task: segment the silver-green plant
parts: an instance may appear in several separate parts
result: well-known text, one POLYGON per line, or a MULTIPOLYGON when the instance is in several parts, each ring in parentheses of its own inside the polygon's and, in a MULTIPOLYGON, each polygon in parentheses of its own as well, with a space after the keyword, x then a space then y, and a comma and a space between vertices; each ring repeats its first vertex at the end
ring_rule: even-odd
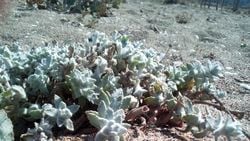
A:
POLYGON ((111 141, 119 141, 123 139, 123 134, 127 133, 127 129, 130 125, 122 122, 125 120, 125 115, 124 110, 129 108, 132 103, 131 98, 130 96, 124 96, 123 93, 122 89, 117 89, 113 94, 109 95, 108 93, 102 92, 101 100, 98 106, 98 107, 97 111, 86 111, 87 116, 91 124, 97 128, 100 129, 96 135, 95 140, 98 141, 110 140, 111 141))
POLYGON ((27 133, 21 135, 21 140, 24 141, 53 141, 53 140, 52 136, 53 138, 52 128, 53 126, 47 121, 43 118, 42 118, 40 122, 41 123, 36 123, 35 121, 34 125, 35 123, 35 127, 31 129, 29 128, 27 132, 27 133))
POLYGON ((244 135, 243 129, 241 123, 235 119, 229 118, 231 117, 222 118, 222 113, 220 113, 218 118, 216 119, 212 116, 210 112, 208 112, 208 116, 204 119, 206 119, 206 122, 207 128, 211 130, 213 135, 214 135, 215 139, 215 141, 217 141, 220 136, 224 136, 226 137, 228 141, 231 141, 233 137, 243 137, 244 135))
POLYGON ((8 116, 12 119, 16 119, 22 115, 23 115, 23 103, 27 102, 27 97, 26 93, 22 87, 17 85, 12 85, 4 91, 0 93, 0 109, 5 109, 8 114, 8 116))
MULTIPOLYGON (((100 32, 94 32, 87 34, 88 38, 82 43, 76 43, 69 45, 49 44, 44 47, 38 47, 23 51, 19 45, 8 46, 0 46, 0 109, 4 109, 14 125, 21 119, 28 123, 40 120, 42 124, 47 125, 40 127, 50 130, 55 124, 59 127, 65 126, 69 130, 74 130, 72 115, 78 111, 75 118, 85 117, 86 114, 91 124, 99 130, 96 135, 95 140, 122 140, 129 126, 126 122, 132 122, 137 119, 143 119, 151 125, 164 125, 171 124, 179 126, 185 123, 188 127, 185 131, 190 131, 196 137, 202 138, 212 131, 216 138, 224 134, 229 140, 233 136, 242 134, 242 129, 235 121, 215 119, 209 115, 202 115, 200 110, 195 107, 195 102, 207 102, 215 100, 218 103, 211 103, 222 107, 227 113, 231 113, 217 100, 221 97, 226 95, 215 87, 214 81, 222 76, 222 67, 216 62, 212 62, 202 63, 198 61, 179 67, 171 66, 167 67, 161 62, 165 55, 152 49, 148 49, 143 46, 142 42, 130 42, 127 36, 115 32, 110 36, 100 32), (141 110, 140 115, 134 112, 141 110), (78 103, 70 106, 66 106, 73 103, 78 103), (46 124, 42 121, 46 118, 46 124)), ((49 140, 51 135, 35 128, 34 130, 30 129, 30 136, 49 140)), ((38 124, 35 127, 40 128, 38 124)))
POLYGON ((98 99, 98 93, 95 92, 96 87, 95 82, 96 80, 93 78, 92 77, 93 74, 92 73, 89 69, 83 69, 82 71, 75 69, 70 74, 66 76, 67 83, 70 87, 73 94, 73 98, 77 98, 84 97, 90 101, 90 102, 95 103, 98 99))
POLYGON ((19 108, 22 109, 21 113, 23 118, 29 121, 34 121, 42 118, 43 116, 43 110, 39 104, 30 104, 27 108, 23 107, 25 108, 19 108))
POLYGON ((185 132, 191 131, 193 135, 197 138, 202 138, 206 136, 210 133, 211 131, 214 136, 216 141, 217 141, 219 136, 226 136, 227 140, 229 140, 229 141, 234 137, 241 137, 244 135, 243 130, 240 123, 235 119, 233 119, 230 117, 222 118, 222 114, 223 113, 219 112, 219 116, 217 119, 216 117, 211 115, 209 111, 207 109, 208 114, 207 116, 203 116, 198 108, 193 106, 192 101, 187 98, 186 97, 184 103, 185 101, 184 107, 182 107, 184 112, 182 116, 183 120, 187 123, 187 128, 186 126, 185 132))
POLYGON ((14 135, 13 126, 11 121, 8 117, 5 111, 4 110, 0 110, 0 140, 5 141, 14 141, 14 135))
POLYGON ((42 107, 44 115, 49 117, 52 121, 51 122, 53 123, 55 121, 58 127, 62 127, 64 125, 67 129, 72 131, 74 130, 74 126, 72 120, 70 119, 73 115, 73 114, 77 112, 79 108, 79 105, 73 105, 67 106, 62 100, 59 96, 55 95, 54 102, 54 106, 50 104, 44 104, 42 107))

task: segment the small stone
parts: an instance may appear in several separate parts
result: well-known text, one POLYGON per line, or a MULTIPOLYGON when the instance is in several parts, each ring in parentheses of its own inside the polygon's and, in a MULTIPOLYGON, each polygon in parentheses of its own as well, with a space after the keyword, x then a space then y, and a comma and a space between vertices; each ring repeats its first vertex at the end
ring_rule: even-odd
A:
POLYGON ((63 18, 59 20, 63 23, 63 24, 70 21, 70 20, 66 18, 63 18))
POLYGON ((240 86, 245 89, 250 90, 250 85, 249 85, 245 83, 239 83, 240 86))
POLYGON ((71 25, 75 27, 80 27, 82 25, 78 22, 72 22, 71 25))
POLYGON ((182 61, 174 61, 173 64, 174 66, 178 67, 184 64, 183 63, 182 61))
POLYGON ((225 74, 228 75, 238 75, 238 73, 234 73, 226 71, 225 74))
POLYGON ((233 70, 233 68, 231 67, 225 67, 226 70, 233 70))

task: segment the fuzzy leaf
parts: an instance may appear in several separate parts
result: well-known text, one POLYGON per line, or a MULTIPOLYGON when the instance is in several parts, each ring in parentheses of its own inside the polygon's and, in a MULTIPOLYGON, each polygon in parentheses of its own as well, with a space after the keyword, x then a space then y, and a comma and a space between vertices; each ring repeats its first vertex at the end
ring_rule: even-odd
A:
POLYGON ((48 76, 43 74, 32 74, 34 75, 30 75, 27 80, 27 84, 28 83, 30 88, 32 89, 33 93, 40 92, 44 94, 48 94, 49 93, 47 87, 47 83, 48 85, 49 80, 48 76))
POLYGON ((90 70, 86 69, 81 72, 80 70, 75 69, 66 77, 67 81, 67 82, 70 86, 72 90, 73 94, 73 98, 78 98, 82 96, 88 99, 90 102, 95 103, 98 98, 99 93, 98 95, 95 91, 96 86, 97 87, 94 83, 95 81, 96 80, 91 77, 92 76, 92 72, 90 70))
POLYGON ((103 100, 99 103, 97 110, 100 117, 106 117, 104 116, 108 113, 106 113, 108 109, 107 107, 108 105, 107 106, 103 100))
POLYGON ((144 96, 142 95, 148 91, 144 89, 140 86, 140 80, 137 80, 137 82, 134 90, 133 95, 140 98, 140 97, 144 96))
POLYGON ((80 106, 78 105, 69 105, 71 106, 67 106, 67 107, 71 112, 73 114, 77 112, 79 110, 80 106))
POLYGON ((74 127, 73 123, 71 119, 67 119, 64 121, 64 125, 68 130, 73 131, 74 131, 74 127))
POLYGON ((11 92, 12 90, 15 94, 14 93, 15 100, 19 101, 22 100, 27 100, 27 98, 25 90, 20 86, 16 85, 12 85, 11 88, 11 92))
POLYGON ((101 88, 100 97, 99 96, 100 100, 103 100, 106 105, 110 105, 110 101, 109 96, 106 92, 102 91, 104 90, 102 89, 101 88))
POLYGON ((98 113, 95 111, 87 111, 85 112, 87 116, 87 117, 89 120, 91 124, 92 125, 97 128, 100 129, 106 124, 107 120, 98 116, 98 113))
POLYGON ((52 106, 54 105, 48 104, 44 104, 42 107, 43 110, 45 114, 51 117, 56 117, 57 113, 57 109, 52 106))
POLYGON ((54 98, 54 103, 55 107, 59 107, 59 106, 62 101, 62 99, 57 95, 55 95, 54 98))
POLYGON ((62 101, 61 101, 58 106, 58 107, 55 108, 62 109, 66 109, 67 107, 67 105, 62 101))
POLYGON ((0 140, 3 141, 14 141, 14 137, 13 126, 11 121, 8 117, 4 110, 0 110, 0 140))
POLYGON ((124 109, 128 109, 131 105, 131 97, 129 96, 125 96, 127 97, 123 97, 121 105, 121 107, 119 108, 124 109))

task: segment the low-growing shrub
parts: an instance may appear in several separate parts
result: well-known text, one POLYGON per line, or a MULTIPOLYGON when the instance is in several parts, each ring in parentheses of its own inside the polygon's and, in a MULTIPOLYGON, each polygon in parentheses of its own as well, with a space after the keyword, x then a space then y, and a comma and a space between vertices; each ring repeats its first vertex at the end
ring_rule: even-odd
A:
POLYGON ((81 13, 88 12, 97 16, 108 16, 110 11, 108 10, 112 7, 115 8, 119 8, 119 5, 123 2, 127 2, 123 0, 62 0, 64 1, 56 0, 26 0, 27 5, 30 7, 37 6, 38 9, 53 9, 58 11, 62 11, 70 13, 81 13))
POLYGON ((113 141, 123 140, 128 128, 135 122, 139 120, 145 121, 147 124, 141 126, 151 127, 169 125, 176 127, 186 127, 184 132, 191 132, 196 138, 202 138, 210 133, 214 134, 216 141, 219 136, 223 135, 230 139, 235 136, 240 136, 244 134, 239 122, 235 118, 233 114, 237 115, 226 108, 220 103, 219 98, 227 94, 221 90, 218 90, 214 84, 215 81, 223 76, 223 69, 218 62, 208 62, 203 64, 198 61, 178 67, 172 66, 166 66, 161 63, 164 54, 158 52, 151 48, 144 48, 142 42, 129 42, 127 36, 114 32, 110 37, 103 33, 97 32, 90 33, 85 42, 68 45, 60 45, 56 44, 47 46, 30 48, 29 50, 22 50, 20 45, 15 44, 12 46, 0 46, 0 119, 5 122, 0 122, 0 139, 4 139, 13 140, 14 136, 26 141, 35 140, 52 140, 57 136, 60 127, 61 131, 68 130, 78 130, 79 126, 83 127, 89 123, 98 130, 95 137, 96 141, 108 140, 113 141), (225 111, 229 116, 223 118, 220 115, 217 119, 207 110, 206 115, 202 114, 200 109, 193 105, 197 103, 202 104, 211 102, 213 106, 225 111), (86 116, 89 120, 80 120, 86 116), (8 130, 5 129, 7 125, 8 130))

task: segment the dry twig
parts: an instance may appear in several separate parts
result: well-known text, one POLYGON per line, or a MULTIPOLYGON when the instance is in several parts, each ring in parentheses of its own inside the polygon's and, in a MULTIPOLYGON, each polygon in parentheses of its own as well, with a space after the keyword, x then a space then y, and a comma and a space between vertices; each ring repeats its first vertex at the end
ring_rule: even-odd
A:
POLYGON ((132 109, 132 110, 127 113, 129 114, 127 114, 125 119, 127 120, 125 121, 133 121, 140 116, 145 114, 146 113, 150 110, 147 105, 144 105, 144 106, 132 109))
POLYGON ((232 115, 236 116, 238 119, 242 119, 243 118, 245 113, 241 111, 237 111, 225 109, 227 108, 223 105, 219 103, 221 105, 218 105, 214 103, 206 102, 208 101, 193 100, 192 102, 195 104, 202 104, 206 105, 211 106, 221 111, 225 111, 227 113, 232 117, 232 115))

